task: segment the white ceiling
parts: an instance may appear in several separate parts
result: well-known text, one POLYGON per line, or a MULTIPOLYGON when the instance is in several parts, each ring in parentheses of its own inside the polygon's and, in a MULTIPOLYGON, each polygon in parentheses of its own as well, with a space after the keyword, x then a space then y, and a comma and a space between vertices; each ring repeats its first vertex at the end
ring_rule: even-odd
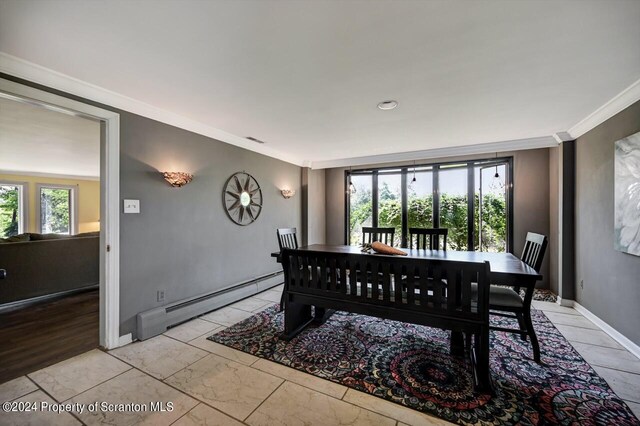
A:
POLYGON ((267 142, 266 146, 244 145, 298 163, 327 164, 331 160, 543 137, 568 130, 640 78, 640 1, 605 0, 593 1, 340 1, 135 1, 3 0, 0 4, 0 47, 1 51, 215 129, 222 130, 220 139, 242 145, 237 137, 252 136, 267 142), (378 111, 377 102, 395 98, 401 105, 393 111, 378 111))
POLYGON ((99 122, 0 97, 0 173, 7 172, 13 173, 59 175, 92 178, 99 177, 100 161, 100 126, 99 122))

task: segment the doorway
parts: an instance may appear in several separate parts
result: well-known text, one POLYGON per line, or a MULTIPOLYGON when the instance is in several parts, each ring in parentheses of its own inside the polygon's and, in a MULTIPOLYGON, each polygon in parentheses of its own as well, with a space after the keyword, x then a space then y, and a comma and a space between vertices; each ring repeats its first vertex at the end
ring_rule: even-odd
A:
MULTIPOLYGON (((100 108, 5 79, 0 78, 0 98, 9 100, 97 122, 99 127, 100 139, 99 186, 100 190, 99 229, 99 282, 97 290, 99 294, 98 341, 101 347, 111 349, 130 342, 130 336, 121 337, 119 333, 119 140, 120 126, 118 113, 100 108)), ((44 185, 35 189, 45 201, 39 215, 39 226, 46 230, 61 229, 74 234, 78 226, 78 213, 73 205, 74 190, 73 186, 64 186, 44 185), (68 216, 58 214, 60 205, 68 207, 68 216)), ((29 207, 22 207, 22 213, 29 207)), ((7 269, 6 274, 10 275, 11 271, 7 269)))

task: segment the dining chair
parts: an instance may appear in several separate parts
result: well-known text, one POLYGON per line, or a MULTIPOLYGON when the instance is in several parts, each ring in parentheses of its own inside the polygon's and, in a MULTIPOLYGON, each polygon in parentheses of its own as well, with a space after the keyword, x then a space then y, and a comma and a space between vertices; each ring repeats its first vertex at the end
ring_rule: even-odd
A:
POLYGON ((377 241, 388 245, 394 247, 394 242, 395 228, 391 227, 362 227, 362 245, 366 244, 370 244, 377 241))
POLYGON ((447 248, 447 244, 448 228, 409 228, 409 248, 413 249, 446 250, 447 248), (416 244, 414 248, 414 236, 416 244), (440 243, 442 240, 442 246, 440 243))
MULTIPOLYGON (((489 304, 490 314, 505 317, 517 318, 519 328, 489 327, 493 330, 520 334, 522 340, 526 341, 527 337, 530 337, 534 355, 535 362, 540 363, 540 349, 537 337, 532 323, 530 311, 534 290, 533 286, 527 288, 523 299, 520 295, 519 286, 515 285, 510 287, 491 285, 490 289, 489 304)), ((520 259, 539 273, 548 242, 547 237, 540 234, 529 232, 526 237, 524 248, 520 259)))
MULTIPOLYGON (((279 247, 281 252, 284 248, 294 249, 298 249, 297 232, 297 228, 278 228, 277 231, 277 235, 279 247)), ((283 292, 281 296, 279 313, 284 310, 284 301, 285 291, 283 287, 283 292)))
POLYGON ((297 235, 296 232, 297 232, 297 228, 278 228, 277 231, 277 235, 280 252, 284 248, 298 249, 297 235))

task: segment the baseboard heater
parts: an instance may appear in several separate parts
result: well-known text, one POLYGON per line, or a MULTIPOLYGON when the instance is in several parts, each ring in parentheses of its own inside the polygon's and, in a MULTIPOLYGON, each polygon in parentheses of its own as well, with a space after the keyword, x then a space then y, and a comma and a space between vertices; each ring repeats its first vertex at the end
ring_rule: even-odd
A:
POLYGON ((283 271, 278 271, 232 285, 223 289, 175 302, 162 307, 156 308, 137 314, 137 339, 145 340, 165 332, 168 328, 204 314, 211 311, 278 285, 283 282, 283 271))

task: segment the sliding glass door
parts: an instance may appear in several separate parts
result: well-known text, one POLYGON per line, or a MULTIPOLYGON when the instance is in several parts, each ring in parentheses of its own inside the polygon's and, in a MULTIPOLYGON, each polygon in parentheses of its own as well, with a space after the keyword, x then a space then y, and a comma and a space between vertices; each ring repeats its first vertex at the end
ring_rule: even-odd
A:
POLYGON ((450 229, 447 244, 447 250, 470 250, 500 252, 509 251, 512 244, 512 202, 513 187, 510 177, 512 173, 512 158, 496 158, 458 163, 445 163, 395 168, 388 168, 348 171, 345 176, 345 187, 347 191, 347 243, 358 247, 362 242, 361 226, 388 227, 395 228, 394 246, 403 248, 408 245, 408 228, 432 228, 437 227, 450 229), (353 183, 350 190, 349 182, 353 183))

